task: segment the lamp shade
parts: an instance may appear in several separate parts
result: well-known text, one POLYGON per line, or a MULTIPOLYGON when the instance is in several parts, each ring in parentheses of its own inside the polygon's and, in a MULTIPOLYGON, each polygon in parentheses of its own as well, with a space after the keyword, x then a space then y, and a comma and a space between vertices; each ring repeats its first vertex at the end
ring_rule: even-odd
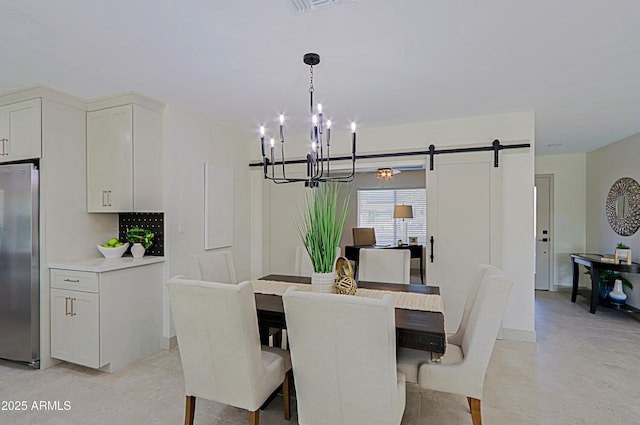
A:
POLYGON ((410 205, 396 205, 394 208, 394 218, 413 218, 412 206, 410 205))

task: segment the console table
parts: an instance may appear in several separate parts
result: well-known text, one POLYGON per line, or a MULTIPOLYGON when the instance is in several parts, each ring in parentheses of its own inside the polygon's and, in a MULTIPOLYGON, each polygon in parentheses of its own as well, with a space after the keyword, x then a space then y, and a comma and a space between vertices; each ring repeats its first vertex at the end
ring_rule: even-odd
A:
POLYGON ((579 271, 579 265, 581 264, 590 268, 592 287, 590 297, 590 312, 595 315, 598 298, 600 270, 607 270, 630 273, 640 273, 640 263, 635 263, 629 264, 623 263, 619 264, 604 262, 602 260, 603 255, 595 254, 588 254, 582 253, 580 254, 571 254, 571 258, 573 267, 573 283, 571 301, 575 303, 578 293, 579 271))
POLYGON ((369 249, 406 249, 410 251, 410 259, 418 258, 420 262, 420 275, 422 284, 424 284, 423 246, 424 245, 402 245, 398 246, 388 245, 354 245, 352 246, 345 246, 345 257, 349 260, 354 261, 356 269, 353 274, 357 276, 357 270, 359 258, 359 251, 364 248, 369 249))

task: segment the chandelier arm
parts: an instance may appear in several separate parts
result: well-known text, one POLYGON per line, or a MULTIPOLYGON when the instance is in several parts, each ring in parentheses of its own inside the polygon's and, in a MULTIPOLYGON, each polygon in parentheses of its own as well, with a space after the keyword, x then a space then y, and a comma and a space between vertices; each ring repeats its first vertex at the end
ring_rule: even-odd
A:
MULTIPOLYGON (((326 149, 325 151, 324 123, 321 105, 318 105, 318 115, 314 115, 314 105, 313 66, 321 62, 317 53, 306 53, 303 59, 304 63, 309 65, 310 80, 309 87, 309 108, 311 120, 309 139, 311 146, 309 151, 304 159, 287 161, 285 152, 283 131, 284 115, 280 115, 281 162, 276 161, 274 145, 274 138, 271 139, 271 147, 268 153, 265 148, 264 139, 265 130, 263 126, 260 127, 262 156, 262 163, 264 178, 272 181, 277 184, 297 182, 304 182, 305 186, 313 188, 318 187, 320 182, 349 182, 353 180, 355 173, 355 123, 352 123, 353 138, 351 159, 352 163, 351 175, 345 176, 338 176, 332 177, 330 173, 331 165, 330 146, 331 122, 327 120, 326 137, 326 149), (286 165, 306 163, 306 178, 286 177, 286 165), (281 176, 277 176, 275 170, 281 164, 281 176), (272 170, 269 174, 269 165, 272 170)), ((350 157, 339 157, 338 160, 346 160, 350 157)))
POLYGON ((275 160, 274 149, 272 146, 271 151, 271 173, 272 177, 275 177, 275 160))
POLYGON ((323 142, 322 135, 320 132, 317 138, 317 143, 319 147, 319 153, 320 151, 319 160, 319 172, 317 176, 317 178, 322 178, 324 175, 324 160, 325 162, 323 147, 323 142))

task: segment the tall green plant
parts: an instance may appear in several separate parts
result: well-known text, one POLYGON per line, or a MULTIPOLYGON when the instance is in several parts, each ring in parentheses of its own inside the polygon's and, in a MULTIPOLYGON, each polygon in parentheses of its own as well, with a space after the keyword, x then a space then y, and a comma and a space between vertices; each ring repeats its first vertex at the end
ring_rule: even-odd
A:
POLYGON ((306 195, 306 200, 304 209, 301 214, 301 220, 297 226, 303 243, 310 257, 315 273, 327 273, 332 272, 346 217, 349 198, 349 194, 345 193, 341 207, 338 210, 338 203, 342 191, 339 183, 322 183, 306 195))

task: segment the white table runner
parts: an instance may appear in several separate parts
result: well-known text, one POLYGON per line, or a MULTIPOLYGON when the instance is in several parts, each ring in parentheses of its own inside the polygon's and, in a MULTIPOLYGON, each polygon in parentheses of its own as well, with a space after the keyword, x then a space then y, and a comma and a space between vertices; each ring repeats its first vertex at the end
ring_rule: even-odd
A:
MULTIPOLYGON (((362 288, 358 288, 355 295, 370 298, 381 298, 386 294, 391 294, 394 299, 394 303, 396 308, 444 313, 444 306, 441 296, 436 294, 424 294, 408 292, 399 292, 362 288)), ((294 286, 302 291, 312 291, 311 284, 294 283, 278 281, 262 280, 252 280, 253 290, 257 293, 282 296, 289 287, 294 286)))

